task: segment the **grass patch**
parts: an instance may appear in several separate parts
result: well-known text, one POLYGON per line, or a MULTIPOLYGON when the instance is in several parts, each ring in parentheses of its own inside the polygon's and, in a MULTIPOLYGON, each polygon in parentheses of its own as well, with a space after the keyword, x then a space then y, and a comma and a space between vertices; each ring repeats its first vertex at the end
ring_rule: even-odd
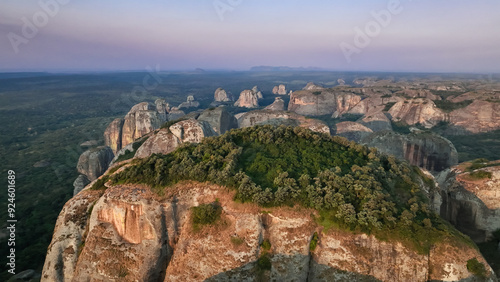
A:
POLYGON ((192 211, 191 220, 193 228, 195 231, 199 230, 202 226, 207 225, 212 225, 218 221, 221 217, 222 209, 219 202, 215 202, 207 204, 202 204, 196 207, 191 208, 192 211))
POLYGON ((484 264, 478 261, 477 258, 472 258, 467 261, 467 268, 469 272, 481 278, 486 278, 487 276, 487 272, 485 267, 484 264))
POLYGON ((316 231, 313 235, 313 236, 311 240, 309 248, 311 252, 314 252, 315 248, 316 249, 318 242, 319 239, 318 234, 316 231))
POLYGON ((242 245, 245 241, 244 239, 236 235, 237 236, 232 236, 231 239, 231 243, 236 246, 242 245))
POLYGON ((105 185, 105 183, 109 180, 109 176, 107 175, 100 177, 95 183, 94 183, 90 189, 93 190, 105 190, 108 188, 105 185))
POLYGON ((466 178, 472 180, 478 180, 487 179, 491 179, 492 175, 492 173, 487 171, 479 170, 477 171, 475 171, 468 174, 466 178))
POLYGON ((269 240, 270 239, 265 239, 261 244, 262 249, 266 251, 269 251, 271 248, 271 244, 269 240))
POLYGON ((257 262, 257 266, 260 271, 262 271, 271 270, 272 266, 270 255, 266 253, 264 253, 258 258, 257 262))

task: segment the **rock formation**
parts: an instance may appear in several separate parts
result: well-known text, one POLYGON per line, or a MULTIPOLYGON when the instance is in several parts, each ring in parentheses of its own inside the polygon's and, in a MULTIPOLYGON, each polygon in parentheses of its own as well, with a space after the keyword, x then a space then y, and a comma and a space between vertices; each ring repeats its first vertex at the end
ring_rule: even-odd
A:
POLYGON ((274 102, 266 107, 265 108, 266 110, 283 111, 285 110, 285 103, 283 99, 279 97, 276 97, 274 102))
POLYGON ((184 111, 177 109, 172 109, 169 113, 167 117, 167 120, 170 121, 176 120, 186 115, 184 111))
POLYGON ((245 90, 240 93, 239 99, 235 102, 234 106, 239 107, 254 108, 259 107, 258 99, 259 100, 260 99, 258 95, 258 92, 256 92, 252 90, 245 90))
POLYGON ((464 168, 470 164, 461 164, 443 172, 438 178, 440 180, 441 194, 443 202, 441 206, 441 216, 451 222, 457 229, 466 234, 476 242, 480 243, 493 238, 492 233, 500 228, 500 195, 497 193, 500 186, 500 166, 494 166, 478 169, 472 172, 467 172, 464 168), (480 179, 472 178, 470 173, 477 173, 482 172, 490 173, 491 177, 486 176, 480 179))
POLYGON ((464 108, 455 110, 449 114, 449 120, 452 125, 463 128, 472 133, 477 133, 491 131, 500 129, 500 103, 495 103, 479 100, 475 100, 473 103, 464 108))
POLYGON ((371 96, 361 101, 351 109, 347 112, 350 114, 373 115, 377 113, 385 111, 390 109, 390 106, 395 104, 403 99, 399 97, 392 96, 390 97, 386 97, 382 98, 383 96, 378 95, 376 96, 371 96))
POLYGON ((442 171, 455 165, 458 163, 458 154, 453 144, 445 138, 435 134, 422 132, 418 132, 407 135, 402 135, 397 133, 384 131, 386 132, 377 132, 361 141, 368 146, 376 148, 385 153, 393 155, 400 159, 404 159, 408 160, 410 164, 423 168, 434 173, 442 171))
POLYGON ((197 100, 196 102, 195 99, 193 95, 189 95, 187 98, 187 101, 182 103, 177 107, 179 110, 183 108, 192 108, 192 107, 196 108, 200 106, 200 104, 197 100))
POLYGON ((475 278, 467 269, 467 259, 476 258, 486 266, 487 272, 491 270, 479 252, 464 243, 443 241, 435 244, 429 254, 423 255, 396 242, 381 241, 372 236, 335 230, 326 231, 314 220, 318 215, 316 211, 303 208, 267 208, 265 213, 255 204, 233 202, 234 193, 222 187, 205 183, 183 182, 167 189, 165 197, 159 197, 148 188, 141 185, 113 186, 104 191, 84 190, 66 204, 57 221, 52 242, 49 247, 42 275, 42 281, 230 281, 252 281, 258 278, 273 281, 429 281, 468 281, 475 278), (222 206, 221 223, 194 231, 190 222, 192 207, 216 201, 222 206), (257 262, 263 251, 261 245, 265 238, 270 242, 270 270, 265 271, 259 270, 257 262), (316 231, 318 235, 317 247, 311 252, 310 241, 316 231))
POLYGON ((336 131, 335 135, 338 135, 359 143, 362 139, 372 134, 373 132, 371 129, 359 123, 355 122, 345 121, 347 122, 341 122, 336 124, 336 131))
POLYGON ((104 146, 94 148, 86 151, 80 155, 77 166, 78 173, 85 175, 91 181, 95 180, 100 176, 107 170, 110 163, 113 159, 114 155, 110 147, 104 146))
POLYGON ((290 97, 290 101, 288 106, 288 110, 303 115, 319 116, 320 115, 330 115, 334 114, 338 116, 348 111, 349 110, 361 101, 361 97, 355 94, 340 92, 336 92, 332 89, 327 90, 311 91, 302 90, 302 91, 294 91, 290 97))
POLYGON ((382 112, 376 112, 372 114, 363 116, 361 119, 360 118, 357 122, 362 124, 370 129, 375 132, 380 131, 388 130, 392 130, 392 126, 390 121, 388 117, 382 112))
POLYGON ((278 125, 297 126, 304 127, 316 132, 324 133, 330 135, 330 128, 324 122, 314 119, 307 118, 298 114, 281 111, 267 110, 255 110, 249 112, 243 113, 236 116, 240 128, 249 127, 256 125, 272 124, 278 126, 278 125))
POLYGON ((214 100, 217 102, 228 102, 233 101, 233 99, 232 95, 228 94, 225 90, 221 88, 217 88, 215 91, 214 96, 214 100))
POLYGON ((124 118, 115 119, 107 128, 104 134, 105 144, 110 147, 115 154, 118 151, 135 140, 159 128, 162 124, 166 122, 166 112, 168 108, 168 104, 163 101, 165 100, 157 100, 155 105, 145 102, 140 103, 132 107, 132 108, 124 118))
POLYGON ((236 119, 233 115, 229 113, 225 107, 218 107, 213 109, 208 109, 202 112, 197 119, 199 121, 204 121, 209 123, 215 133, 219 134, 223 134, 230 129, 237 128, 238 124, 236 119))
POLYGON ((272 91, 273 94, 278 95, 287 95, 286 88, 287 87, 283 84, 278 85, 280 86, 275 86, 272 91))
POLYGON ((252 90, 256 95, 258 99, 262 99, 263 97, 262 92, 257 88, 259 87, 255 86, 252 89, 252 90))
POLYGON ((427 128, 430 128, 436 125, 441 121, 445 120, 446 116, 444 112, 437 108, 433 101, 423 98, 417 98, 397 102, 389 111, 394 121, 400 121, 406 124, 410 125, 414 125, 418 123, 427 128))
POLYGON ((310 82, 302 89, 305 90, 322 90, 325 89, 321 86, 314 84, 316 83, 310 82))
POLYGON ((74 196, 80 192, 86 186, 90 183, 90 181, 86 175, 79 175, 73 183, 74 188, 73 192, 73 196, 74 196))
POLYGON ((135 157, 138 158, 144 158, 154 154, 167 154, 173 151, 181 144, 186 142, 195 143, 199 143, 203 138, 216 135, 216 134, 208 122, 204 121, 200 121, 192 119, 188 119, 176 123, 172 125, 167 129, 165 128, 160 130, 146 140, 137 150, 135 157))

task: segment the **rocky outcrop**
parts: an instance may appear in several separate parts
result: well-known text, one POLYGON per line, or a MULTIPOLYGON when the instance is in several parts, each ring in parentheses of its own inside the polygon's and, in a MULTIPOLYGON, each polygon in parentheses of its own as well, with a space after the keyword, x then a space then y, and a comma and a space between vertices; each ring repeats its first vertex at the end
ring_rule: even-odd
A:
POLYGON ((359 123, 355 122, 345 121, 347 122, 341 122, 336 124, 336 131, 335 135, 338 135, 359 143, 362 139, 372 134, 373 132, 371 129, 359 123))
POLYGON ((285 109, 285 103, 283 99, 279 97, 276 97, 274 102, 270 105, 264 108, 267 110, 282 111, 286 110, 285 109))
POLYGON ((177 107, 179 110, 183 108, 196 108, 200 106, 200 104, 197 100, 196 102, 195 99, 193 95, 189 95, 187 98, 187 101, 182 103, 177 107))
POLYGON ((312 82, 308 82, 306 86, 302 89, 305 90, 322 90, 325 89, 321 86, 317 85, 316 84, 312 82))
POLYGON ((161 129, 153 135, 148 138, 137 150, 135 157, 138 158, 145 158, 153 154, 167 154, 173 152, 181 144, 186 142, 195 143, 199 143, 203 138, 216 135, 216 134, 208 122, 191 119, 178 122, 168 128, 161 129))
POLYGON ((336 92, 332 89, 327 90, 311 91, 301 90, 303 91, 296 91, 292 93, 288 107, 288 111, 292 111, 301 115, 310 115, 312 116, 329 115, 339 116, 348 111, 361 101, 361 97, 352 93, 336 92))
POLYGON ((287 87, 283 84, 278 85, 280 86, 275 86, 272 91, 273 94, 278 95, 287 95, 286 88, 287 87))
POLYGON ((259 107, 258 99, 259 100, 258 92, 254 92, 253 90, 245 90, 240 93, 239 99, 235 102, 234 106, 239 107, 254 108, 259 107))
POLYGON ((449 122, 455 126, 463 128, 472 133, 477 133, 491 131, 500 129, 500 103, 495 103, 479 100, 475 100, 473 103, 464 108, 455 110, 449 114, 449 122))
POLYGON ((86 186, 91 182, 86 175, 79 175, 75 181, 73 183, 74 188, 73 192, 73 196, 74 196, 80 192, 86 186))
POLYGON ((186 115, 184 111, 177 109, 172 109, 169 113, 167 119, 169 121, 173 121, 178 119, 181 118, 186 115))
POLYGON ((252 89, 252 90, 256 95, 258 99, 263 99, 263 95, 261 91, 258 88, 258 86, 254 86, 252 89))
POLYGON ((113 159, 114 155, 110 147, 104 146, 94 148, 86 151, 80 155, 77 166, 78 173, 85 175, 91 181, 95 180, 100 176, 107 170, 109 165, 113 159))
POLYGON ((389 119, 383 112, 375 112, 375 113, 368 115, 363 116, 362 118, 357 121, 370 129, 375 132, 380 131, 388 130, 391 131, 392 129, 391 121, 389 119))
POLYGON ((323 133, 330 135, 330 129, 328 125, 321 121, 315 119, 307 118, 303 116, 293 113, 281 111, 261 110, 256 110, 236 115, 236 117, 240 128, 249 127, 257 125, 271 124, 277 126, 281 125, 294 126, 298 126, 306 128, 316 132, 323 133))
POLYGON ((369 116, 369 115, 373 115, 377 113, 389 110, 393 106, 391 106, 404 99, 394 96, 384 96, 378 95, 376 96, 371 96, 363 100, 353 107, 347 112, 350 114, 357 114, 369 116))
POLYGON ((404 89, 393 94, 396 96, 402 96, 406 98, 424 98, 432 100, 441 100, 441 97, 433 94, 432 92, 426 89, 404 89))
POLYGON ((229 113, 225 107, 216 107, 218 108, 208 109, 202 112, 196 120, 208 122, 212 128, 215 133, 219 134, 223 134, 229 130, 238 127, 238 124, 236 119, 233 115, 229 113))
POLYGON ((420 124, 426 128, 430 128, 436 125, 441 121, 446 120, 446 116, 444 112, 437 108, 433 101, 428 99, 422 98, 418 98, 414 99, 410 99, 397 102, 389 111, 389 113, 392 117, 392 120, 410 125, 420 124))
POLYGON ((453 144, 445 138, 435 134, 423 132, 418 132, 406 135, 386 131, 375 133, 361 141, 370 147, 375 147, 384 153, 391 154, 400 159, 406 159, 411 164, 435 173, 442 171, 455 165, 458 163, 458 154, 453 144))
POLYGON ((430 253, 425 256, 397 242, 381 241, 372 236, 361 234, 355 234, 333 229, 326 231, 316 223, 317 212, 311 209, 282 207, 262 209, 251 203, 234 203, 234 193, 222 187, 205 183, 183 182, 165 190, 165 195, 161 198, 144 186, 113 186, 103 192, 84 190, 66 204, 58 219, 51 245, 49 247, 42 275, 42 281, 113 281, 252 281, 259 279, 274 281, 423 281, 431 280, 444 281, 455 281, 475 278, 467 271, 466 260, 476 257, 489 268, 479 252, 471 247, 459 242, 442 241, 434 245, 430 253), (216 201, 222 206, 221 220, 214 225, 201 227, 199 231, 194 230, 191 223, 192 207, 216 201), (257 262, 263 251, 260 244, 265 240, 269 241, 270 270, 259 270, 257 262), (318 235, 317 247, 311 252, 310 241, 316 231, 318 235))
POLYGON ((233 99, 232 95, 228 94, 225 90, 221 88, 217 88, 215 91, 214 96, 214 100, 217 102, 228 102, 233 101, 233 99))
POLYGON ((157 100, 154 106, 147 102, 140 103, 132 107, 132 108, 123 119, 115 119, 107 128, 104 134, 105 144, 110 147, 115 154, 117 152, 122 148, 131 143, 135 140, 159 128, 162 124, 166 122, 168 105, 164 100, 157 100))
POLYGON ((493 238, 492 233, 500 228, 500 196, 498 192, 500 185, 500 166, 495 166, 478 169, 472 172, 467 172, 465 169, 470 163, 465 163, 444 172, 440 176, 441 195, 443 200, 441 207, 441 216, 453 224, 457 229, 466 234, 477 243, 484 242, 493 238), (478 179, 471 177, 471 173, 481 172, 491 173, 491 177, 486 176, 478 179))

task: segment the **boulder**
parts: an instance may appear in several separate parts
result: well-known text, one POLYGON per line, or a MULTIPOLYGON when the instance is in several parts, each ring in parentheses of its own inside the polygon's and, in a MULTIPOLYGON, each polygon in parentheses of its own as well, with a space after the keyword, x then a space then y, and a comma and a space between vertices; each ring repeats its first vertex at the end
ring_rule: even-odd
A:
POLYGON ((177 107, 179 110, 183 108, 196 108, 200 106, 200 104, 197 100, 196 102, 194 96, 190 95, 187 97, 187 101, 182 103, 177 107))
POLYGON ((79 175, 75 181, 73 183, 74 188, 73 192, 73 196, 74 196, 80 192, 84 188, 89 184, 90 184, 90 181, 86 175, 79 175))
POLYGON ((325 89, 321 86, 317 85, 316 84, 312 82, 308 82, 306 86, 302 89, 305 90, 322 90, 325 89))
POLYGON ((259 103, 258 102, 259 98, 257 93, 251 90, 245 90, 240 93, 239 99, 235 102, 234 106, 239 107, 254 108, 259 107, 259 103))
POLYGON ((436 125, 441 121, 446 120, 446 115, 443 111, 436 107, 433 101, 425 98, 417 98, 415 99, 409 99, 400 101, 390 108, 389 113, 391 116, 393 121, 402 122, 406 124, 411 125, 419 124, 427 128, 430 128, 436 125))
POLYGON ((78 161, 77 168, 78 172, 86 176, 87 176, 88 180, 92 181, 96 179, 100 176, 107 170, 109 165, 113 159, 114 155, 110 147, 104 146, 94 148, 86 151, 80 156, 78 161))
POLYGON ((214 96, 214 100, 217 102, 228 102, 233 101, 233 99, 232 95, 228 94, 225 90, 221 88, 217 88, 215 91, 214 96))
POLYGON ((273 89, 272 93, 276 95, 287 95, 286 88, 286 86, 282 84, 278 85, 280 86, 275 86, 273 89))

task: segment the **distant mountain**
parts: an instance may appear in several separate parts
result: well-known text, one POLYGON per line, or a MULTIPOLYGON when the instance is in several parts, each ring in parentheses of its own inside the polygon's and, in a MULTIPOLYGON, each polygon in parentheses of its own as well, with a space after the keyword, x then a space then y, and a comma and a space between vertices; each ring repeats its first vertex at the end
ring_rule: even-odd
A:
POLYGON ((308 68, 302 67, 298 67, 278 66, 255 66, 250 69, 250 71, 322 71, 326 69, 324 69, 316 67, 306 67, 308 68))

